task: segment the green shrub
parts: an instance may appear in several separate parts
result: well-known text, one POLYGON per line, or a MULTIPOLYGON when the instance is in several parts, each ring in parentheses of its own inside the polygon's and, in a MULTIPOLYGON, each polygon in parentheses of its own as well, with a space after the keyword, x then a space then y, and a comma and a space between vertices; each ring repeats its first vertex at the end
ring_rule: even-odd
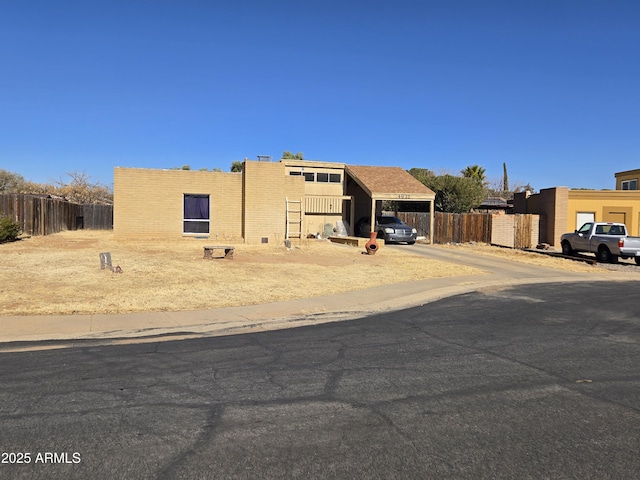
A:
POLYGON ((11 241, 14 241, 19 236, 20 232, 20 225, 12 220, 10 217, 0 217, 0 243, 11 241))

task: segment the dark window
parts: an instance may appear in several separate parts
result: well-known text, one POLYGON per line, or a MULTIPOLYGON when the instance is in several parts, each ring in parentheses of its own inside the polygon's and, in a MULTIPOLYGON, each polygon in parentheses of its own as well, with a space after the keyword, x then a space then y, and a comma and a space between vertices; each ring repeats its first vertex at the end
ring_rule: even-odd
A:
POLYGON ((302 172, 298 171, 291 171, 290 170, 289 175, 294 176, 301 176, 302 174, 302 172))
POLYGON ((313 172, 303 173, 306 182, 314 182, 315 178, 315 174, 313 172))
POLYGON ((317 173, 316 177, 316 181, 319 182, 324 183, 328 183, 329 181, 329 174, 327 173, 317 173))
POLYGON ((623 181, 622 184, 622 190, 637 190, 637 180, 633 180, 623 181))
POLYGON ((183 233, 189 233, 198 234, 209 233, 210 215, 210 208, 209 195, 193 194, 184 194, 183 227, 183 233))
POLYGON ((341 176, 340 174, 332 173, 333 174, 329 174, 329 182, 332 183, 340 183, 341 181, 341 176))

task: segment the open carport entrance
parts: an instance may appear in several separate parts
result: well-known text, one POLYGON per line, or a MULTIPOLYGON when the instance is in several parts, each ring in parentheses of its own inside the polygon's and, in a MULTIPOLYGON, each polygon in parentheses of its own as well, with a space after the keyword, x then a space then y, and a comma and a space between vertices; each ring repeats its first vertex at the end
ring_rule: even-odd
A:
MULTIPOLYGON (((404 210, 422 214, 427 220, 427 224, 420 226, 412 225, 419 229, 419 234, 426 235, 431 244, 433 239, 433 206, 435 198, 435 193, 400 167, 350 166, 345 166, 346 178, 345 193, 353 198, 352 218, 347 218, 353 235, 355 222, 364 217, 374 218, 382 214, 383 206, 390 205, 396 214, 404 210)), ((373 231, 375 222, 371 222, 371 230, 373 231)))

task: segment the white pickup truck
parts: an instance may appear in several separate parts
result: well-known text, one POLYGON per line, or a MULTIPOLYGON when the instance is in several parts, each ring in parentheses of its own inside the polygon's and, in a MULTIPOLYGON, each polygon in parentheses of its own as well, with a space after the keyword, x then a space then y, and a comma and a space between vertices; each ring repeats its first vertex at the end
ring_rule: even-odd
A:
POLYGON ((624 259, 633 257, 637 265, 640 265, 640 237, 628 236, 626 227, 623 223, 587 222, 574 232, 562 235, 561 240, 562 252, 566 255, 572 255, 578 252, 590 252, 596 254, 598 261, 605 263, 616 263, 619 257, 624 259))

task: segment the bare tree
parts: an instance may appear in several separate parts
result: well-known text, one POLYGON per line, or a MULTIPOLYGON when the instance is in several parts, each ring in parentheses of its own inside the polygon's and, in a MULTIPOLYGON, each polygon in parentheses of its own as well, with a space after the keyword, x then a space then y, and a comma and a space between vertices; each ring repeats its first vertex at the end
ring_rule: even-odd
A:
POLYGON ((87 173, 85 172, 74 171, 66 174, 72 179, 67 183, 60 181, 56 182, 54 193, 63 197, 70 201, 78 203, 88 203, 109 204, 113 204, 113 194, 109 188, 99 183, 92 183, 87 173))

